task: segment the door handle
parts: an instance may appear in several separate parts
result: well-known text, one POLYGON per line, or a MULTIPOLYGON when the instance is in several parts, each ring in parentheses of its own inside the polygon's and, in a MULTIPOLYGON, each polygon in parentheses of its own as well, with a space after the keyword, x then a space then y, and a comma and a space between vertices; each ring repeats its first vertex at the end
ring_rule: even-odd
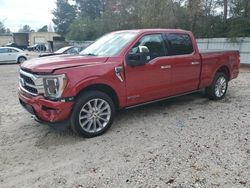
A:
POLYGON ((197 65, 201 63, 197 61, 196 61, 195 62, 191 62, 192 65, 197 65))
POLYGON ((171 65, 164 65, 160 67, 162 68, 160 69, 170 69, 171 67, 171 65))

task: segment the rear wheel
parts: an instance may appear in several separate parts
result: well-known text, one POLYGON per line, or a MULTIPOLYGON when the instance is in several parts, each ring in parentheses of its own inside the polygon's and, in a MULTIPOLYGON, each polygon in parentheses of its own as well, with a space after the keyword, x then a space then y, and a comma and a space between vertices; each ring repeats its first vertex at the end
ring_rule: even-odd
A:
POLYGON ((228 78, 225 73, 219 72, 215 75, 212 85, 206 88, 206 94, 209 99, 215 100, 219 100, 223 99, 227 91, 228 85, 228 78))
POLYGON ((106 132, 110 127, 113 122, 113 121, 115 114, 115 108, 114 103, 110 97, 106 94, 102 92, 98 91, 89 91, 84 93, 77 99, 77 100, 75 105, 73 109, 73 112, 71 118, 71 127, 73 131, 83 136, 88 138, 98 136, 106 132))

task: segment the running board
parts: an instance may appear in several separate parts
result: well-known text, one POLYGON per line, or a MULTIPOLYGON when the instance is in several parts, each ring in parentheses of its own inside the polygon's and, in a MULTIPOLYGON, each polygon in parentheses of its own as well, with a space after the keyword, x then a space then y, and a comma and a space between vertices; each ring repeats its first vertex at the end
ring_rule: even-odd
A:
POLYGON ((203 90, 201 89, 197 89, 199 90, 193 90, 195 91, 188 92, 181 94, 173 96, 168 97, 155 100, 139 104, 134 105, 127 107, 125 107, 125 109, 129 109, 145 105, 161 101, 174 98, 190 94, 195 93, 203 90))

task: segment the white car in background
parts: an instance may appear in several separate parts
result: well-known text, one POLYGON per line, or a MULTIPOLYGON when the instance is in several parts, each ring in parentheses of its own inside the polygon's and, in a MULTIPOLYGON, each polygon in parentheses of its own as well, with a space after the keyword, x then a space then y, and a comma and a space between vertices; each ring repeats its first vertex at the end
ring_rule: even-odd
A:
POLYGON ((29 55, 22 50, 14 47, 0 47, 0 63, 22 63, 27 60, 29 59, 29 55))

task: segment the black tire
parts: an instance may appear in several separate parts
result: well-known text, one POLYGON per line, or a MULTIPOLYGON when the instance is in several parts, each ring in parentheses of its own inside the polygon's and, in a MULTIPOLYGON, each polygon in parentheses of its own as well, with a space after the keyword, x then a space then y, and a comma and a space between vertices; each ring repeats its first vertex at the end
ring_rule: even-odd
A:
POLYGON ((18 58, 18 63, 20 63, 20 64, 27 60, 25 57, 22 56, 18 58))
POLYGON ((228 88, 228 79, 227 75, 221 72, 217 72, 215 75, 213 82, 210 86, 205 89, 206 96, 210 99, 213 100, 220 100, 224 98, 228 88), (225 85, 224 83, 223 90, 221 87, 220 93, 216 92, 217 90, 217 85, 220 80, 220 79, 225 80, 225 85))
MULTIPOLYGON (((80 95, 76 100, 76 102, 73 108, 72 113, 70 120, 71 127, 74 132, 84 137, 89 138, 98 136, 103 134, 109 129, 113 122, 115 115, 115 106, 113 101, 108 95, 104 93, 99 91, 94 90, 92 91, 87 91, 80 95), (98 119, 99 115, 96 115, 96 113, 101 113, 101 111, 97 112, 89 113, 83 112, 82 109, 86 110, 84 109, 87 107, 88 103, 92 105, 94 105, 92 101, 96 102, 93 100, 98 100, 100 106, 100 102, 104 101, 104 105, 106 105, 108 109, 107 113, 111 112, 109 116, 108 114, 105 120, 107 121, 103 121, 104 118, 100 119, 98 119), (81 126, 80 123, 80 116, 84 117, 91 114, 91 118, 97 118, 98 120, 93 120, 91 121, 89 116, 83 119, 88 119, 87 121, 89 121, 85 126, 81 126), (92 121, 92 124, 90 128, 92 127, 96 127, 94 130, 96 130, 96 132, 94 132, 86 131, 87 127, 85 127, 87 124, 88 128, 90 123, 91 124, 92 121), (102 126, 99 126, 99 124, 97 125, 97 122, 102 123, 102 126), (97 130, 97 127, 98 126, 99 128, 101 130, 97 130), (95 126, 94 124, 95 121, 95 126)), ((83 125, 86 121, 83 123, 81 122, 83 125)), ((91 111, 90 109, 87 110, 91 111)))

